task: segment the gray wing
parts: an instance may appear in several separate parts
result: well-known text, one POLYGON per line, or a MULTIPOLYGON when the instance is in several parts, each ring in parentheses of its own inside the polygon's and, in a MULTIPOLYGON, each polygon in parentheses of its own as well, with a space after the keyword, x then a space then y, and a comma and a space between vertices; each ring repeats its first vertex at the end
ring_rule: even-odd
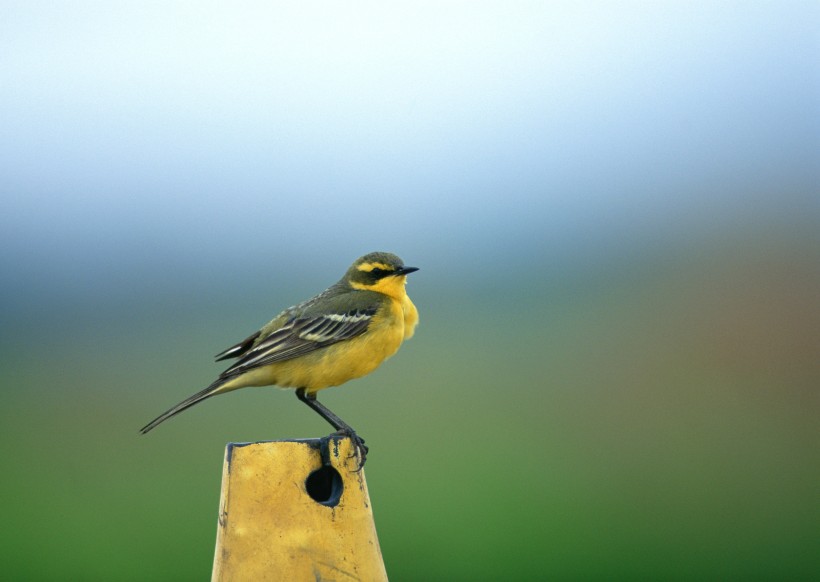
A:
POLYGON ((296 317, 288 321, 285 325, 271 333, 242 354, 241 358, 221 374, 220 378, 232 377, 258 367, 281 361, 292 359, 354 337, 365 331, 376 312, 376 306, 363 309, 357 309, 342 313, 324 314, 312 316, 296 317))

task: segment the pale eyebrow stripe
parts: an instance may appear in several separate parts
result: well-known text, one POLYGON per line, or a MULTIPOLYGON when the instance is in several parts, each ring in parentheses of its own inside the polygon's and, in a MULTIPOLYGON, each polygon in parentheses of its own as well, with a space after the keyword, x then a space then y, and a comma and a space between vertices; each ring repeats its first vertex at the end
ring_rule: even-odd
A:
POLYGON ((384 263, 376 262, 371 263, 364 263, 358 266, 357 270, 365 272, 369 272, 376 268, 388 271, 392 271, 393 269, 391 266, 384 263))

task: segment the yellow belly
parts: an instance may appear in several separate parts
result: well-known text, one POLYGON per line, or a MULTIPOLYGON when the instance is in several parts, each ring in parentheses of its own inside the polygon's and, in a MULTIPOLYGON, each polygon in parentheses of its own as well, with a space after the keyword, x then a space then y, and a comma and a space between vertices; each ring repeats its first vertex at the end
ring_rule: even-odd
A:
POLYGON ((415 307, 411 307, 412 321, 407 321, 412 325, 404 326, 408 315, 406 305, 399 301, 391 299, 382 312, 376 314, 364 334, 338 343, 294 359, 275 363, 248 371, 220 387, 219 393, 249 386, 259 386, 274 385, 285 388, 305 388, 310 394, 325 388, 339 385, 372 372, 384 361, 396 352, 405 338, 410 336, 418 318, 415 307))

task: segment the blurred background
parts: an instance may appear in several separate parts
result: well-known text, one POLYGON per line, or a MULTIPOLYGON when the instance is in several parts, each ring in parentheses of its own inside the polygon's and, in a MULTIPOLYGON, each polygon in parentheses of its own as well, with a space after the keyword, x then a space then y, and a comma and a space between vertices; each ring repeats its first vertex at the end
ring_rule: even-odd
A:
POLYGON ((421 268, 407 287, 422 315, 416 337, 372 376, 322 393, 323 401, 364 435, 371 449, 366 471, 387 570, 393 580, 638 579, 808 579, 818 574, 818 388, 820 384, 820 82, 817 2, 414 2, 409 3, 5 2, 0 27, 0 367, 0 450, 3 456, 3 578, 20 580, 204 580, 211 574, 224 443, 324 435, 329 428, 289 392, 255 388, 207 401, 143 437, 137 430, 157 414, 206 385, 222 370, 210 357, 255 330, 282 309, 336 282, 356 256, 384 249, 421 268))

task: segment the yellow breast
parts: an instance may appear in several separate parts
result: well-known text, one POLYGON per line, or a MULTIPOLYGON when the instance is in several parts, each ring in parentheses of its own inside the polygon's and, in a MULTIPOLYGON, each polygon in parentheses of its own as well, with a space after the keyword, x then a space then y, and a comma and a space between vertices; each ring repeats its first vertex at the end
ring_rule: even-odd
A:
POLYGON ((369 286, 352 284, 354 288, 379 292, 393 299, 401 307, 401 313, 400 318, 403 323, 403 339, 410 339, 413 335, 419 319, 417 309, 410 299, 406 292, 407 276, 398 276, 394 277, 385 277, 374 284, 369 286))
POLYGON ((415 306, 405 292, 402 302, 402 307, 404 323, 404 339, 409 339, 414 335, 415 329, 418 324, 419 318, 418 312, 415 306))
POLYGON ((398 302, 391 301, 372 320, 367 332, 350 340, 335 344, 323 352, 313 371, 310 384, 306 386, 310 392, 341 384, 355 378, 361 377, 373 371, 385 360, 396 353, 405 337, 403 310, 398 302))

